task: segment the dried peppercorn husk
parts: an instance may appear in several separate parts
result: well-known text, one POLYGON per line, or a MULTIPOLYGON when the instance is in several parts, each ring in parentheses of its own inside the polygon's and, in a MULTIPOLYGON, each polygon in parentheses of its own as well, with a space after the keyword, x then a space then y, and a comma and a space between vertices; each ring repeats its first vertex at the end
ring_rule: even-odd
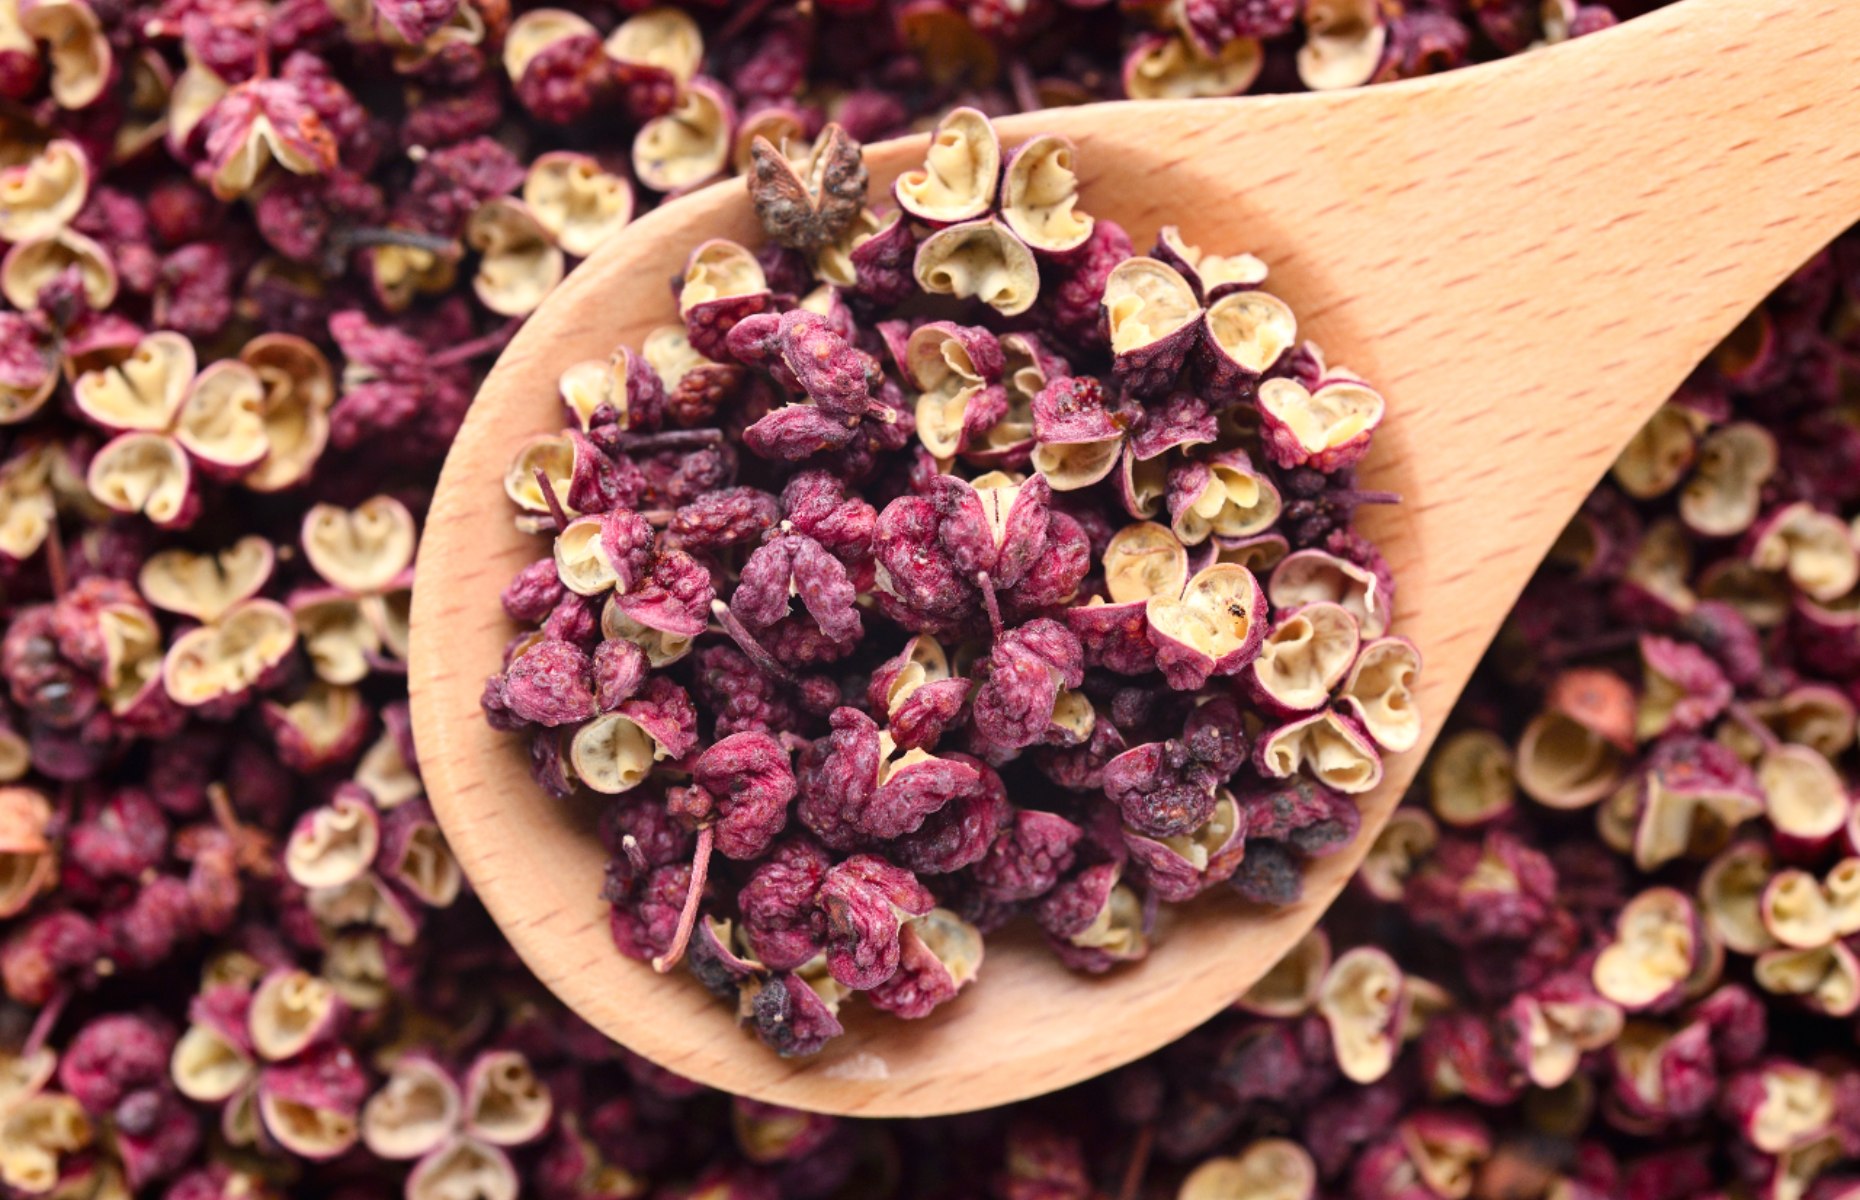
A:
POLYGON ((751 145, 750 192, 759 219, 773 241, 804 253, 814 253, 840 240, 863 212, 867 193, 867 175, 859 145, 840 124, 829 123, 802 158, 793 159, 766 138, 758 136, 751 145))

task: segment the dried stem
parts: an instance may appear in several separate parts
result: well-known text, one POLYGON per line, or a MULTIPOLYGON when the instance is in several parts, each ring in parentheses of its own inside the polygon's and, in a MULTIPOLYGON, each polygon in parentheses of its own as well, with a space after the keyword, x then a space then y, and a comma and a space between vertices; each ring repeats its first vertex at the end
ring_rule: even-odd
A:
POLYGON ((1389 490, 1361 490, 1352 488, 1328 492, 1329 497, 1347 505, 1356 506, 1371 504, 1400 504, 1403 500, 1399 493, 1389 490))
POLYGON ((1004 625, 998 604, 998 600, 989 572, 984 571, 977 574, 976 582, 983 595, 984 602, 991 624, 994 639, 998 641, 1003 637, 1004 625))
POLYGON ((1021 112, 1031 112, 1045 107, 1039 97, 1037 87, 1030 68, 1024 60, 1017 56, 1013 61, 1009 72, 1011 85, 1016 104, 1021 112))
POLYGON ((1146 1123, 1138 1129, 1131 1151, 1131 1155, 1117 1195, 1117 1200, 1135 1200, 1141 1187, 1150 1160, 1154 1137, 1154 1125, 1146 1123))
POLYGON ((340 231, 336 238, 347 248, 397 246, 424 250, 436 254, 447 254, 457 249, 458 243, 453 239, 409 229, 372 226, 359 226, 340 231))
POLYGON ((652 452, 665 450, 699 448, 720 443, 723 439, 723 432, 715 427, 698 429, 674 430, 640 434, 628 433, 619 434, 615 440, 619 449, 631 452, 652 452))
POLYGON ((45 543, 47 573, 54 598, 63 598, 69 586, 68 566, 56 511, 54 506, 45 543))
POLYGON ((258 875, 276 875, 277 863, 271 852, 271 839, 265 834, 242 823, 233 807, 228 789, 221 782, 207 784, 205 792, 215 823, 232 838, 236 863, 241 870, 258 875))
POLYGON ((257 35, 254 39, 254 79, 261 81, 268 80, 272 74, 271 47, 268 35, 269 20, 259 22, 259 28, 254 31, 257 35))
POLYGON ((205 792, 210 810, 220 828, 236 837, 247 832, 233 808, 228 790, 223 784, 216 782, 206 785, 205 792))
POLYGON ((544 468, 538 467, 534 473, 538 485, 547 504, 558 533, 566 529, 569 519, 544 468))
POLYGON ((20 1050, 20 1058, 25 1059, 31 1058, 46 1045, 72 994, 70 987, 60 987, 39 1011, 20 1050))
POLYGON ((450 366, 489 354, 500 353, 522 325, 522 318, 514 318, 492 332, 459 344, 431 357, 427 365, 432 368, 440 368, 450 366))
POLYGON ((696 922, 708 874, 708 867, 714 842, 714 826, 707 824, 699 829, 688 890, 671 945, 663 955, 655 956, 651 963, 655 971, 663 975, 673 969, 683 957, 696 922))
POLYGON ((720 43, 730 41, 742 33, 768 9, 773 0, 747 0, 713 38, 715 42, 720 43))
POLYGON ((800 682, 797 676, 773 657, 721 600, 712 600, 712 613, 741 650, 758 668, 779 681, 790 686, 798 687, 800 682))
POLYGON ((625 834, 622 840, 622 851, 634 874, 642 878, 650 872, 650 865, 636 837, 631 834, 625 834))
POLYGON ((1552 640, 1543 647, 1544 657, 1562 663, 1578 659, 1590 659, 1627 650, 1637 646, 1640 634, 1633 629, 1618 629, 1601 632, 1578 638, 1552 640))
POLYGON ((1781 744, 1781 740, 1774 731, 1742 702, 1730 704, 1726 716, 1760 743, 1766 752, 1774 750, 1781 744))

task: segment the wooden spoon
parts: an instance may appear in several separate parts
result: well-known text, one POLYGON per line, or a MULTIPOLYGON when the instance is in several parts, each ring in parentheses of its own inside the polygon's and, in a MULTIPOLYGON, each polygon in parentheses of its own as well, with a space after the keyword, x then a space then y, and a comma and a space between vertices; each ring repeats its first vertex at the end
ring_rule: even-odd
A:
MULTIPOLYGON (((1403 494, 1401 507, 1365 511, 1365 529, 1386 551, 1399 583, 1394 625, 1426 654, 1418 702, 1431 741, 1520 589, 1580 502, 1641 423, 1762 297, 1860 214, 1860 5, 1848 0, 1688 0, 1617 29, 1492 65, 1356 92, 1209 101, 1115 103, 1018 115, 999 122, 1004 142, 1052 130, 1079 142, 1085 210, 1125 225, 1142 251, 1165 222, 1210 252, 1260 254, 1309 337, 1383 389, 1390 408, 1364 483, 1403 494)), ((845 1035, 812 1060, 781 1060, 734 1026, 733 1013, 682 973, 662 977, 614 950, 600 893, 604 855, 592 831, 599 804, 548 801, 529 778, 521 740, 489 730, 477 710, 481 687, 513 630, 498 605, 501 586, 546 543, 515 531, 500 482, 511 450, 523 437, 560 428, 557 373, 675 318, 667 283, 702 238, 758 239, 742 182, 728 180, 650 212, 584 263, 526 324, 492 371, 448 457, 420 552, 410 677, 421 771, 451 844, 488 908, 538 977, 592 1024, 666 1068, 711 1086, 799 1108, 865 1116, 923 1116, 1003 1104, 1071 1084, 1142 1056, 1236 999, 1310 929, 1350 876, 1420 765, 1426 746, 1390 760, 1384 785, 1363 800, 1364 832, 1352 850, 1314 864, 1300 905, 1261 913, 1223 894, 1166 914, 1150 959, 1100 979, 1071 975, 1025 932, 992 936, 979 982, 929 1019, 908 1023, 851 1003, 845 1035)), ((868 147, 874 197, 924 155, 924 137, 868 147)))

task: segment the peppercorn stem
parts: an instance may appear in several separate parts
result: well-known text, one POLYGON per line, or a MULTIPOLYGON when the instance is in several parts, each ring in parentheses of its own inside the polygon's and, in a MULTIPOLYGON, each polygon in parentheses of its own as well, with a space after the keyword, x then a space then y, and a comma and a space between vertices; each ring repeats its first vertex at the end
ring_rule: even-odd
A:
POLYGON ((216 822, 223 830, 236 836, 245 832, 232 806, 229 793, 222 783, 209 783, 204 790, 212 814, 216 822))
POLYGON ((45 541, 47 574, 54 598, 62 598, 68 589, 69 579, 65 550, 54 509, 45 541))
POLYGON ((1138 1129, 1131 1151, 1131 1155, 1117 1195, 1118 1200, 1135 1200, 1147 1171, 1154 1139, 1154 1125, 1146 1123, 1138 1129))
POLYGON ((717 33, 714 40, 718 43, 729 41, 743 32, 768 9, 772 0, 748 0, 726 24, 717 33))
POLYGON ((1586 637, 1550 641, 1544 648, 1545 657, 1560 662, 1578 659, 1588 659, 1628 649, 1638 643, 1640 636, 1638 631, 1630 629, 1621 629, 1594 634, 1586 637))
POLYGON ((1765 751, 1774 750, 1781 744, 1781 740, 1773 730, 1742 702, 1730 704, 1726 714, 1736 724, 1760 743, 1765 751))
POLYGON ((636 875, 643 878, 650 870, 650 866, 636 837, 631 834, 625 834, 622 840, 622 851, 630 867, 636 875))
POLYGON ((777 680, 791 686, 799 687, 799 679, 795 674, 780 663, 762 646, 722 600, 712 600, 713 615, 752 663, 777 680))
POLYGON ((268 876, 275 874, 278 866, 270 851, 270 840, 264 833, 243 825, 233 807, 228 789, 221 783, 215 782, 206 786, 205 793, 216 824, 232 837, 235 861, 240 869, 256 874, 268 876))
POLYGON ((682 958, 695 925, 702 896, 707 882, 708 868, 714 841, 713 825, 706 824, 699 829, 688 890, 671 945, 663 955, 655 956, 651 963, 655 971, 663 975, 673 969, 682 958))
POLYGON ((389 227, 363 226, 340 231, 336 238, 348 248, 394 246, 425 250, 435 254, 449 253, 458 247, 453 239, 414 230, 389 227))
POLYGON ((547 504, 558 533, 566 529, 569 519, 544 468, 538 467, 534 473, 540 490, 547 504))
POLYGON ((1401 494, 1390 490, 1372 490, 1342 489, 1329 492, 1326 497, 1351 506, 1358 506, 1368 504, 1401 504, 1401 494))
POLYGON ((487 354, 500 353, 522 324, 521 318, 511 320, 492 332, 456 345, 428 359, 428 366, 434 368, 451 366, 487 354))
POLYGON ((1031 70, 1023 59, 1016 57, 1010 68, 1010 80, 1015 101, 1020 110, 1024 112, 1033 111, 1045 107, 1041 102, 1031 70))
POLYGON ((1003 635, 1004 627, 995 590, 988 572, 984 571, 977 574, 976 582, 983 595, 984 603, 990 620, 994 638, 998 641, 1003 635))
POLYGON ((619 449, 637 452, 650 452, 675 449, 698 448, 719 443, 723 440, 722 430, 714 428, 671 430, 644 434, 622 433, 615 440, 619 449))
POLYGON ((46 1044, 71 995, 70 987, 60 987, 51 997, 38 1013, 20 1050, 20 1058, 25 1059, 31 1058, 46 1044))

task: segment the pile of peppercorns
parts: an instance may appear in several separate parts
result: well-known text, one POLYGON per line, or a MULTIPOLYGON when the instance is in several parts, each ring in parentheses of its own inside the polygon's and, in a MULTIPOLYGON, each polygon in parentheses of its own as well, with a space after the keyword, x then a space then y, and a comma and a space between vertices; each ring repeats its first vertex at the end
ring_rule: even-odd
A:
POLYGON ((756 251, 719 239, 693 248, 677 292, 681 318, 608 360, 567 365, 557 389, 570 425, 520 446, 505 479, 521 527, 547 526, 553 552, 518 573, 504 606, 527 625, 483 695, 496 727, 526 733, 535 777, 551 795, 625 795, 606 817, 614 937, 621 951, 666 971, 682 959, 781 1054, 811 1054, 835 1034, 847 994, 904 1018, 923 1018, 978 976, 984 933, 1026 913, 1069 966, 1096 973, 1146 956, 1155 909, 1229 882, 1256 903, 1296 901, 1303 859, 1347 846, 1361 821, 1351 798, 1381 781, 1382 754, 1414 747, 1416 648, 1387 633, 1394 585, 1382 556, 1347 523, 1362 494, 1350 480, 1386 410, 1380 394, 1307 343, 1255 257, 1203 253, 1166 226, 1150 256, 1136 255, 1124 230, 1084 209, 1072 143, 1050 134, 1004 148, 984 113, 959 107, 938 122, 925 163, 896 180, 896 208, 870 209, 861 147, 835 123, 809 148, 754 141, 749 192, 768 242, 756 251), (665 487, 649 456, 687 445, 726 464, 734 485, 689 495, 665 487))
MULTIPOLYGON (((1235 1010, 1139 1064, 1069 1092, 991 1113, 921 1122, 836 1121, 702 1090, 625 1053, 577 1023, 518 964, 466 891, 422 802, 396 668, 404 631, 403 514, 422 520, 433 477, 484 363, 537 283, 646 205, 610 120, 553 126, 540 114, 588 81, 604 115, 654 111, 644 61, 600 61, 585 38, 502 70, 512 13, 481 5, 0 3, 0 1191, 25 1197, 1813 1197, 1856 1195, 1849 794, 1855 666, 1852 592, 1841 589, 1859 506, 1851 395, 1860 256, 1851 238, 1779 292, 1649 427, 1522 603, 1408 805, 1317 934, 1235 1010)), ((989 113, 1142 91, 1291 89, 1348 44, 1378 48, 1367 78, 1453 67, 1606 23, 1609 9, 1532 0, 1388 4, 817 4, 691 8, 704 45, 645 65, 675 78, 680 60, 732 101, 734 127, 808 143, 829 117, 869 141, 967 103, 989 113)), ((744 720, 806 696, 763 689, 735 646, 699 647, 744 720)), ((646 148, 702 141, 706 99, 646 148)), ((579 18, 610 34, 624 15, 585 8, 579 18)), ((645 456, 668 480, 688 449, 645 456)))

